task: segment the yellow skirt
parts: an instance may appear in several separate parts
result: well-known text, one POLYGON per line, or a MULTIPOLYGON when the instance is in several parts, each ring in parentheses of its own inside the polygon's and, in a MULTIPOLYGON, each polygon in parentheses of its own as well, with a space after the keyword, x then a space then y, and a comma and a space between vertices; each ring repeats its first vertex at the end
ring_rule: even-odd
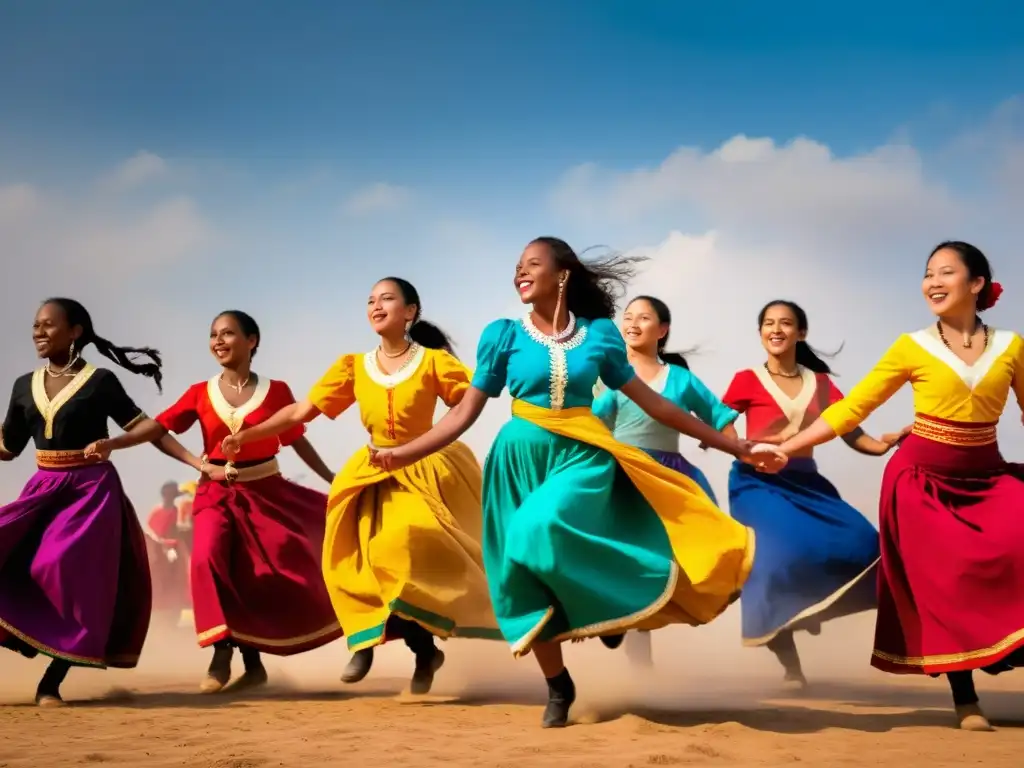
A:
POLYGON ((481 551, 481 469, 469 447, 456 443, 407 467, 388 473, 370 465, 368 450, 358 451, 334 480, 329 494, 323 564, 324 577, 337 615, 352 651, 385 643, 388 619, 392 614, 415 621, 439 638, 454 636, 502 640, 491 605, 481 551))

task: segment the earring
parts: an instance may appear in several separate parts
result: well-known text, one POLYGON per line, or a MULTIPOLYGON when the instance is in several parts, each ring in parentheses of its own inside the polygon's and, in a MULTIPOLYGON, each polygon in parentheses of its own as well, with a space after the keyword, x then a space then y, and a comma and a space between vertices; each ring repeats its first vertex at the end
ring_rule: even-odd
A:
POLYGON ((76 341, 72 340, 69 350, 69 361, 74 361, 76 356, 75 349, 75 342, 76 341))

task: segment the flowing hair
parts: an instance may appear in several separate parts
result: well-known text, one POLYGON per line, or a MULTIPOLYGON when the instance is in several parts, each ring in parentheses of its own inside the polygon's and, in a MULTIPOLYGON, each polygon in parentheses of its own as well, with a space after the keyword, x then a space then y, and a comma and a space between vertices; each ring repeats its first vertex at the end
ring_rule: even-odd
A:
POLYGON ((405 304, 416 306, 416 311, 408 332, 409 338, 418 345, 431 349, 438 349, 453 353, 454 345, 449 336, 438 326, 422 318, 422 303, 417 289, 408 281, 400 277, 388 276, 377 282, 392 282, 397 286, 405 304))
MULTIPOLYGON (((830 366, 823 358, 832 358, 839 354, 844 345, 840 345, 839 349, 832 353, 823 353, 813 348, 805 341, 801 340, 796 343, 796 363, 816 373, 835 375, 830 366)), ((763 307, 758 316, 758 328, 762 327, 768 310, 777 306, 784 306, 792 312, 797 322, 797 327, 800 332, 806 333, 809 328, 807 313, 795 302, 787 300, 778 299, 769 302, 763 307)))

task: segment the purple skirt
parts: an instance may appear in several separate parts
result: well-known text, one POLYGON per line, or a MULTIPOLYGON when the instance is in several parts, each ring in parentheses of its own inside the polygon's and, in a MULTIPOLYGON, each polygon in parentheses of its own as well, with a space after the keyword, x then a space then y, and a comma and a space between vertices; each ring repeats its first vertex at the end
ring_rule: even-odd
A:
POLYGON ((110 462, 60 469, 41 469, 29 480, 18 500, 0 508, 0 645, 30 657, 39 653, 80 666, 133 668, 137 664, 149 627, 151 608, 151 583, 144 535, 134 509, 126 497, 117 472, 110 462))

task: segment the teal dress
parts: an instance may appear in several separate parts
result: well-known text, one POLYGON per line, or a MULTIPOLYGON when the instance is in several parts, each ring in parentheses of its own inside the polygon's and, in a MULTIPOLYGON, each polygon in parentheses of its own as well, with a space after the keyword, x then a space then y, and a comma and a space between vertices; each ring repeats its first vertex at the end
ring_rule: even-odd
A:
MULTIPOLYGON (((486 459, 483 474, 483 556, 497 624, 516 655, 528 652, 533 641, 563 640, 624 632, 665 605, 674 577, 674 557, 666 529, 648 502, 618 467, 616 459, 603 449, 556 434, 515 415, 500 431, 486 459)), ((620 332, 610 320, 578 321, 578 331, 568 342, 557 344, 538 332, 530 322, 502 319, 489 324, 479 342, 473 386, 495 398, 507 387, 512 397, 546 409, 591 408, 597 379, 615 391, 635 377, 620 332)))
MULTIPOLYGON (((630 399, 619 392, 602 387, 593 404, 593 411, 612 431, 617 440, 640 448, 664 465, 689 477, 699 484, 713 502, 718 503, 715 494, 703 472, 678 452, 679 433, 654 420, 630 399)), ((687 412, 691 413, 719 432, 738 418, 738 413, 721 402, 697 376, 681 366, 665 364, 656 378, 649 383, 650 387, 687 412)))

